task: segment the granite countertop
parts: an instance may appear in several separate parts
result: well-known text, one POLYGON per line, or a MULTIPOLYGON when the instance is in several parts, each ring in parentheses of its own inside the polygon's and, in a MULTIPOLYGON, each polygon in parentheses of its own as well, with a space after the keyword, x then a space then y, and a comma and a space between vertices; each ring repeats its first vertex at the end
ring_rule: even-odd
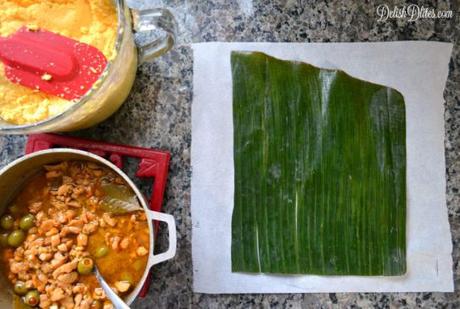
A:
MULTIPOLYGON (((454 15, 452 19, 421 19, 412 22, 405 18, 379 21, 376 12, 377 7, 369 1, 345 1, 335 0, 318 2, 301 0, 256 1, 247 0, 225 1, 181 1, 133 0, 128 2, 135 7, 164 6, 170 8, 177 18, 179 32, 177 45, 171 52, 149 64, 144 64, 139 67, 135 84, 127 101, 117 113, 96 127, 71 134, 77 136, 107 141, 169 150, 172 155, 164 211, 175 216, 178 227, 178 246, 176 259, 159 265, 155 269, 148 296, 135 302, 131 308, 219 308, 223 307, 248 308, 256 307, 309 308, 349 307, 358 308, 376 307, 381 308, 443 307, 455 308, 460 307, 460 268, 459 264, 460 250, 460 89, 460 5, 457 0, 419 1, 419 6, 441 10, 452 10, 454 15), (326 42, 387 41, 394 40, 426 40, 450 42, 455 43, 450 66, 450 70, 445 92, 445 144, 446 150, 447 200, 453 243, 455 293, 359 293, 240 295, 209 295, 192 293, 190 192, 191 167, 190 162, 192 85, 192 68, 193 56, 190 43, 208 41, 326 42)), ((5 136, 0 138, 0 167, 23 154, 26 136, 5 136)), ((160 231, 157 247, 160 251, 166 247, 166 236, 160 231)), ((404 2, 390 0, 385 3, 391 8, 404 6, 404 2)), ((141 183, 141 188, 147 188, 149 184, 141 183)))

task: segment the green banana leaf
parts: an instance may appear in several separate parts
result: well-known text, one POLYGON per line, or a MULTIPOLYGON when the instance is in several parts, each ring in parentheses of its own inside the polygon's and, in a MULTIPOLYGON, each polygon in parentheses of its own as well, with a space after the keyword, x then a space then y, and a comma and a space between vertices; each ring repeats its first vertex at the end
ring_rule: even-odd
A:
POLYGON ((385 276, 403 275, 406 271, 406 174, 405 107, 403 96, 394 89, 353 78, 342 71, 321 69, 305 63, 280 60, 259 52, 232 52, 231 59, 233 86, 234 159, 235 180, 234 205, 232 220, 232 272, 243 272, 300 274, 385 276))

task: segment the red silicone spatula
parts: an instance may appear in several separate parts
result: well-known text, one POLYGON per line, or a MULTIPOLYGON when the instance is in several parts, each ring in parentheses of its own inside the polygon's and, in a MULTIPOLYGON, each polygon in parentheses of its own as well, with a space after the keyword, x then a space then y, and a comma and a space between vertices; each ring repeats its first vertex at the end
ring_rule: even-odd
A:
POLYGON ((6 38, 0 38, 0 59, 5 63, 5 74, 8 79, 15 83, 69 100, 79 100, 94 84, 104 70, 107 64, 107 60, 100 50, 94 47, 55 33, 44 30, 30 30, 24 27, 6 38))

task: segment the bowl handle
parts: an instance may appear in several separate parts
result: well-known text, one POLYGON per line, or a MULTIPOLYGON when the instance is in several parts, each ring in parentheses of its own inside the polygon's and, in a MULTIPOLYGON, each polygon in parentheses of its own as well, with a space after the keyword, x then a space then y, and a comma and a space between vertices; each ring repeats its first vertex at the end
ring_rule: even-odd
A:
POLYGON ((146 213, 151 221, 161 221, 166 223, 168 227, 169 239, 169 245, 167 251, 159 254, 154 254, 152 249, 152 256, 149 263, 148 267, 150 268, 152 266, 167 260, 171 259, 175 256, 176 252, 177 241, 176 228, 174 217, 171 215, 159 212, 148 210, 146 213))
POLYGON ((133 21, 133 26, 136 33, 147 33, 160 30, 164 31, 164 35, 153 40, 147 41, 147 43, 140 45, 136 43, 138 49, 139 63, 148 62, 170 50, 174 45, 176 34, 177 25, 173 15, 169 10, 162 8, 154 8, 142 10, 130 9, 133 21))

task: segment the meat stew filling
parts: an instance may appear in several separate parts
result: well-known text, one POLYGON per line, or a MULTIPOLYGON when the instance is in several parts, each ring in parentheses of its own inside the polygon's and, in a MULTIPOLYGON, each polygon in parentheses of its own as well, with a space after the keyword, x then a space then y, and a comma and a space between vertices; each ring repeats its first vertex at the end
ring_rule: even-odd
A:
POLYGON ((106 281, 122 297, 130 293, 139 282, 146 267, 150 242, 148 223, 144 211, 120 212, 120 205, 137 201, 135 195, 123 179, 110 169, 91 162, 81 161, 66 161, 53 165, 47 165, 36 175, 31 178, 0 218, 0 237, 2 270, 6 273, 14 288, 16 300, 31 307, 46 308, 77 308, 84 309, 113 308, 93 274, 93 267, 95 263, 106 281))

